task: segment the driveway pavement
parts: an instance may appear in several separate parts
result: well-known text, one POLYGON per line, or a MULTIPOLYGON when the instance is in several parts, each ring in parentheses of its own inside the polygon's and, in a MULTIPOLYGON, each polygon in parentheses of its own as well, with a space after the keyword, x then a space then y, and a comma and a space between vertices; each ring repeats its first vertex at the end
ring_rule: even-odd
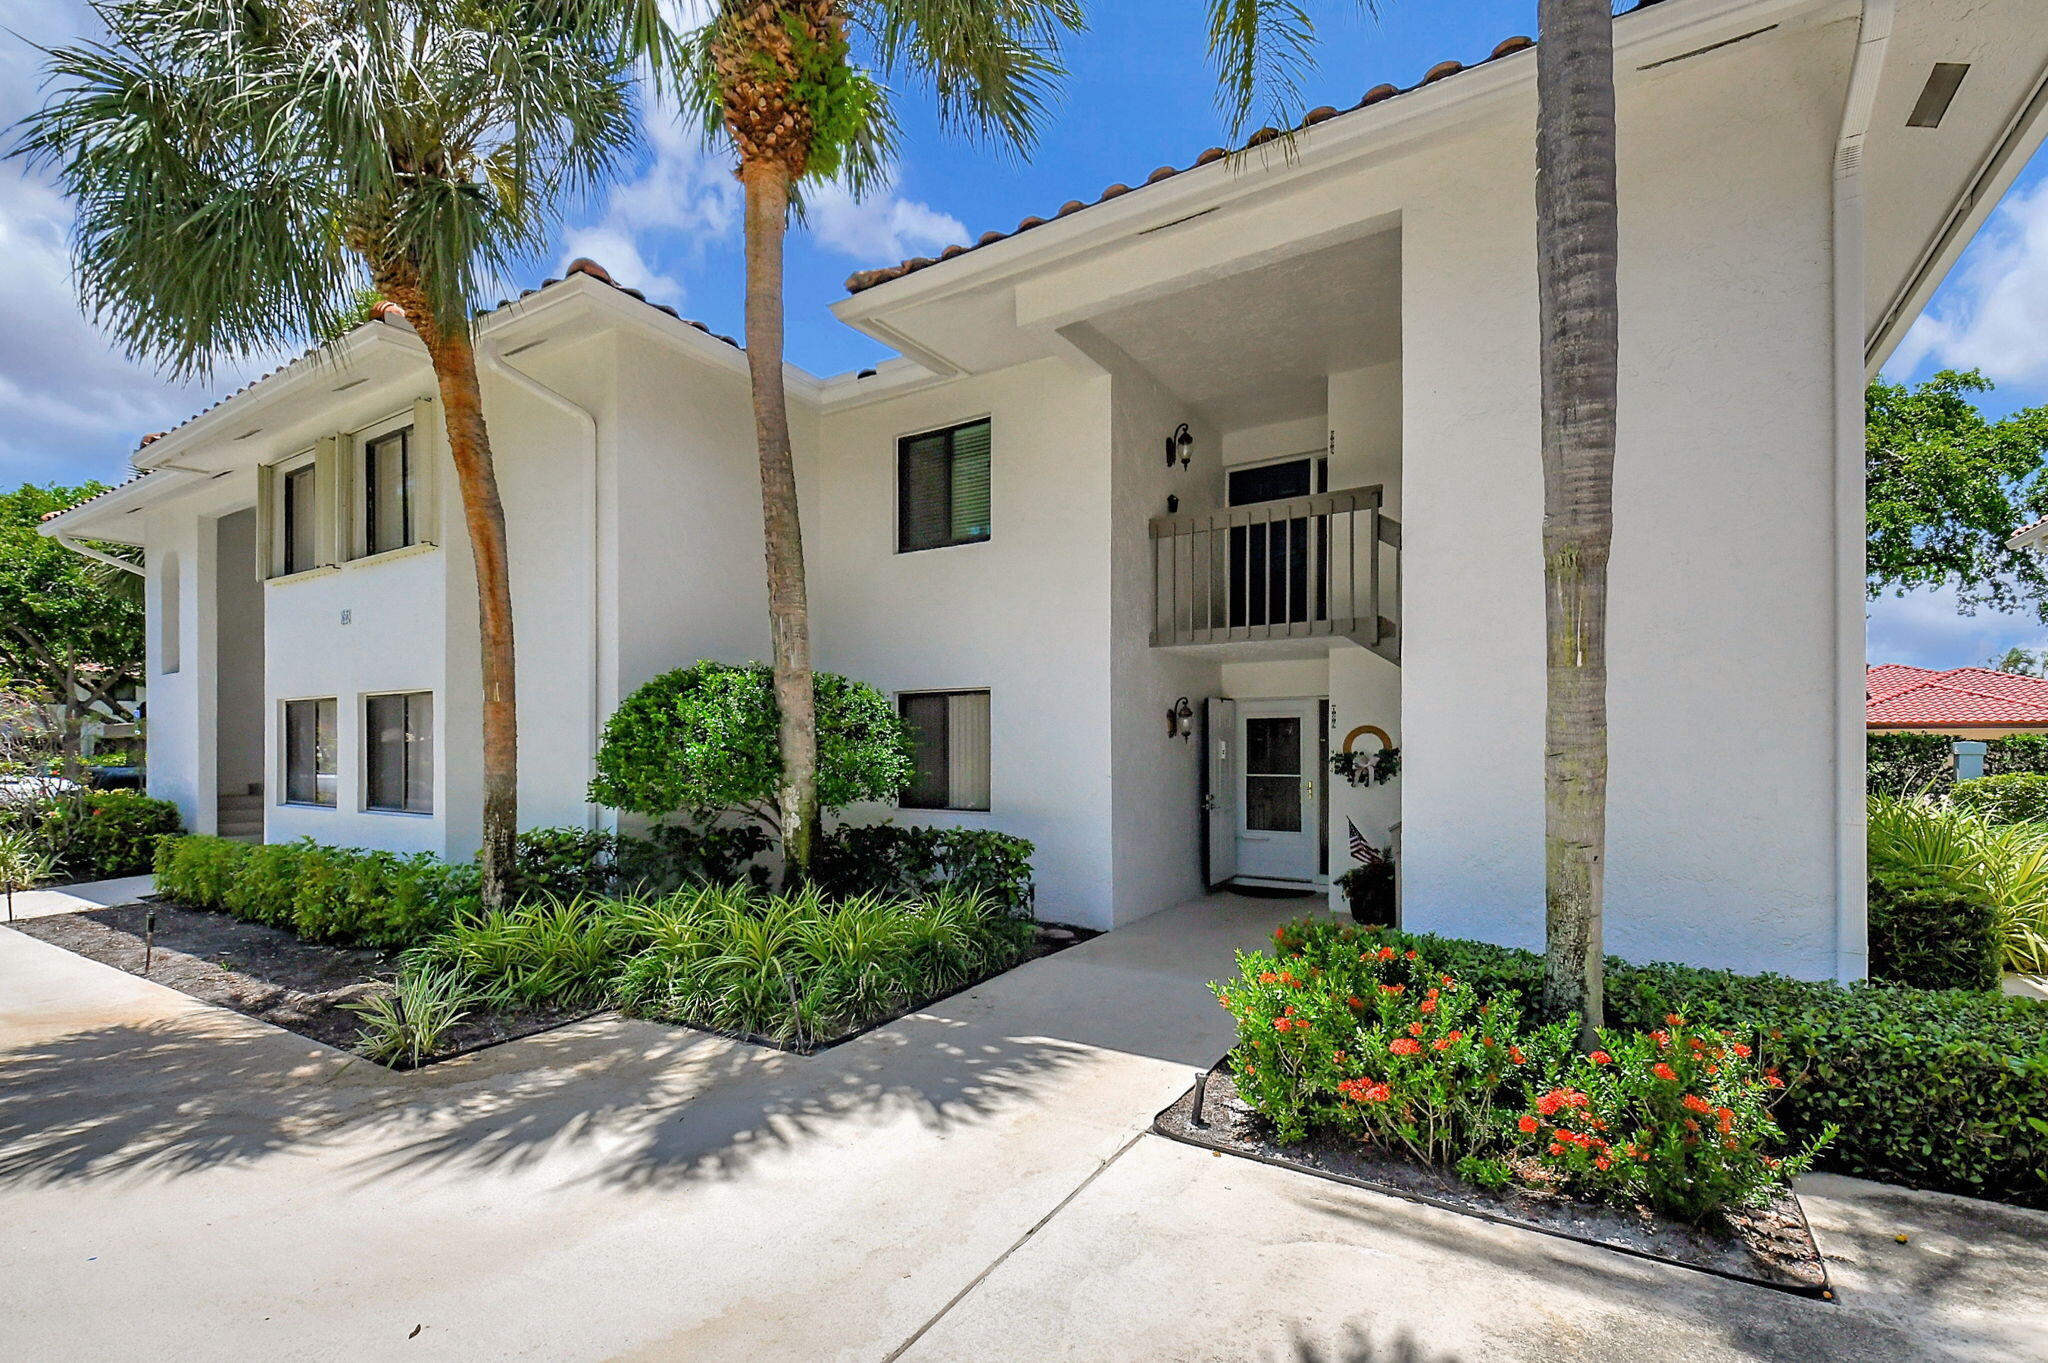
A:
POLYGON ((607 1017, 399 1076, 16 934, 0 931, 0 1351, 5 1360, 241 1359, 1112 1360, 1793 1359, 2026 1359, 2037 1363, 2048 1328, 2048 1218, 1829 1178, 1803 1189, 1843 1291, 1837 1304, 1806 1302, 1216 1157, 1139 1133, 1228 1041, 1228 1019, 1200 986, 1296 907, 1223 897, 1186 905, 1020 970, 818 1057, 802 1059, 676 1029, 607 1017))

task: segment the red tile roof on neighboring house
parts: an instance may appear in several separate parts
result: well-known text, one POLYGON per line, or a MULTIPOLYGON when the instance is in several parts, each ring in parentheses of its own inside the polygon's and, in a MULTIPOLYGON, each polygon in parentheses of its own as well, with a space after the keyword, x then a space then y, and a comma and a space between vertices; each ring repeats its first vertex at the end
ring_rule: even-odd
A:
MULTIPOLYGON (((952 245, 934 257, 915 257, 892 266, 857 272, 844 281, 847 293, 856 294, 1040 227, 1050 220, 1064 218, 1184 173, 1226 160, 1232 153, 1220 147, 1209 147, 1184 169, 1168 165, 1157 168, 1137 187, 1118 182, 1105 188, 1093 202, 1068 201, 1050 218, 1027 216, 1010 233, 992 229, 971 245, 952 245)), ((1403 87, 1384 82, 1367 91, 1358 104, 1342 110, 1326 105, 1309 111, 1295 128, 1285 131, 1268 126, 1252 134, 1240 150, 1251 150, 1331 120, 1354 113, 1494 61, 1534 48, 1536 42, 1524 34, 1503 39, 1479 62, 1470 67, 1454 59, 1435 63, 1414 85, 1403 87)), ((1622 15, 1645 9, 1664 0, 1637 0, 1622 15)))
POLYGON ((1872 728, 1905 729, 1950 729, 1972 727, 2048 727, 2048 680, 1984 668, 1963 668, 1940 671, 1896 664, 1885 664, 1867 668, 1866 724, 1872 728))

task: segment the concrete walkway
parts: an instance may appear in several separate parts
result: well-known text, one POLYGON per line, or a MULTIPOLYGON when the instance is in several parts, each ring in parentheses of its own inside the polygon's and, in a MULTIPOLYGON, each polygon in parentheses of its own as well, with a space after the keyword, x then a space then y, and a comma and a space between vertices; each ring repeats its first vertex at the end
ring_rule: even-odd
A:
POLYGON ((13 913, 16 918, 34 918, 52 914, 129 904, 152 892, 154 887, 153 877, 147 874, 107 880, 75 883, 16 893, 13 898, 13 913))
POLYGON ((606 1017, 401 1077, 17 934, 0 931, 0 1322, 0 1359, 92 1359, 994 1360, 999 1359, 1425 1360, 1542 1358, 2035 1359, 2048 1319, 2048 1217, 1819 1179, 1808 1200, 1845 1291, 1839 1304, 1806 1302, 1298 1178, 1140 1135, 1152 1115, 1229 1042, 1228 1019, 1201 986, 1300 907, 1223 897, 1185 906, 1020 970, 821 1056, 804 1060, 680 1030, 606 1017))

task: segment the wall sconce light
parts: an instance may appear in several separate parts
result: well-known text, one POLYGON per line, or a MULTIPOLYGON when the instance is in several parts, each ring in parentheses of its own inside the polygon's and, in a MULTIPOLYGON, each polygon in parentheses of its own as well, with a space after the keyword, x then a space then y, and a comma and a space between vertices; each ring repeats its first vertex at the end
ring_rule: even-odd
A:
POLYGON ((1188 424, 1183 421, 1166 441, 1166 460, 1169 470, 1177 461, 1184 470, 1189 466, 1194 438, 1188 424))
POLYGON ((1191 740, 1193 729, 1194 712, 1187 696, 1182 696, 1167 711, 1168 737, 1177 737, 1185 741, 1191 740))

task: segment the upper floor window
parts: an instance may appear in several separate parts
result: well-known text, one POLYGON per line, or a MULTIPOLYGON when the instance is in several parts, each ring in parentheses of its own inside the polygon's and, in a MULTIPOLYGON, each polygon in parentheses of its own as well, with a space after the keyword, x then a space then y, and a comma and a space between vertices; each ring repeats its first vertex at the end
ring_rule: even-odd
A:
POLYGON ((991 537, 991 421, 986 419, 902 439, 899 443, 899 553, 984 541, 991 537))
POLYGON ((281 572, 286 575, 310 570, 320 564, 318 525, 318 470, 315 462, 311 459, 281 474, 279 521, 281 532, 281 572))
POLYGON ((912 780, 898 800, 903 808, 975 810, 989 810, 991 791, 991 748, 990 693, 985 690, 905 694, 899 698, 900 712, 911 739, 914 768, 912 780))
POLYGON ((364 554, 369 555, 410 546, 418 540, 415 522, 415 485, 412 466, 411 427, 403 427, 364 442, 361 459, 364 518, 364 554))

